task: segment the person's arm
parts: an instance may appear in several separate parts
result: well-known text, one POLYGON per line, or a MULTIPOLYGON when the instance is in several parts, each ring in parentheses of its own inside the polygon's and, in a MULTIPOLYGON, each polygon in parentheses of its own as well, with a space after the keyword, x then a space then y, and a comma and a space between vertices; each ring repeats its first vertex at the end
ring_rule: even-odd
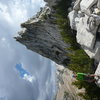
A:
POLYGON ((92 74, 88 75, 92 77, 96 77, 98 75, 92 74))

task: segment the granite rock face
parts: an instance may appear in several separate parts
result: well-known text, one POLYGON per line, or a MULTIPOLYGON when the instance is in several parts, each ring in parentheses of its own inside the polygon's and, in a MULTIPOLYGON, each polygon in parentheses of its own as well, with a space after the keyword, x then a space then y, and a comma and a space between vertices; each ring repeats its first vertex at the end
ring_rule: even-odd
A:
MULTIPOLYGON (((77 41, 82 47, 91 58, 95 58, 98 61, 100 61, 100 57, 97 56, 96 58, 96 56, 98 53, 98 48, 100 48, 96 46, 98 45, 99 47, 98 42, 100 41, 100 37, 98 37, 100 33, 100 7, 99 8, 100 4, 99 5, 100 1, 100 0, 76 0, 75 5, 74 3, 73 11, 70 12, 68 16, 69 16, 70 22, 70 24, 71 28, 77 31, 77 33, 76 37, 77 41), (87 53, 90 52, 92 53, 87 53), (94 56, 92 56, 93 54, 94 56)), ((98 55, 100 56, 100 54, 98 55)))
MULTIPOLYGON (((75 5, 74 3, 73 11, 70 12, 68 18, 69 16, 70 22, 70 24, 71 28, 77 31, 76 37, 77 41, 88 55, 89 57, 94 59, 98 62, 100 62, 100 0, 76 0, 75 5)), ((100 74, 100 72, 98 71, 100 68, 100 64, 99 64, 97 69, 96 74, 100 74)), ((99 86, 100 82, 98 83, 99 87, 100 85, 99 86)))
POLYGON ((59 64, 61 64, 65 66, 68 62, 69 59, 68 59, 66 55, 67 55, 66 47, 67 49, 68 45, 63 42, 60 34, 60 30, 59 30, 57 25, 55 23, 55 17, 53 16, 54 12, 52 11, 51 10, 47 5, 46 7, 42 8, 40 12, 34 17, 30 19, 26 22, 22 24, 21 25, 22 29, 23 28, 21 32, 19 32, 19 37, 16 37, 16 40, 23 44, 29 49, 33 51, 38 53, 43 56, 49 58, 59 64))

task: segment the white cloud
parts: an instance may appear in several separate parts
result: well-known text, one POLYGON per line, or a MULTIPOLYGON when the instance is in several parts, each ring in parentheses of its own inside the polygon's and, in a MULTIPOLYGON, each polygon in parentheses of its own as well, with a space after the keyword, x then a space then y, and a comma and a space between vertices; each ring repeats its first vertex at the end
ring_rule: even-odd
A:
POLYGON ((24 22, 26 20, 30 17, 34 15, 38 10, 39 12, 39 7, 44 5, 43 0, 4 0, 0 0, 0 98, 4 99, 5 100, 51 100, 50 97, 53 96, 53 92, 52 88, 56 87, 55 86, 54 75, 55 77, 54 70, 55 72, 54 65, 52 65, 51 61, 42 57, 35 53, 26 49, 26 47, 19 43, 15 41, 12 37, 19 31, 20 27, 20 23, 24 22), (32 75, 32 77, 28 78, 31 83, 32 80, 32 84, 20 78, 19 75, 17 75, 14 69, 14 68, 17 62, 18 64, 19 62, 23 63, 23 65, 32 75), (49 90, 51 92, 46 92, 49 90), (43 92, 43 94, 40 93, 43 92))
POLYGON ((7 11, 7 6, 4 4, 0 3, 0 7, 1 11, 0 14, 2 19, 3 18, 10 23, 12 23, 12 19, 10 17, 9 13, 7 11))
POLYGON ((24 79, 27 81, 29 81, 31 83, 36 80, 34 76, 32 76, 25 74, 23 78, 24 79))

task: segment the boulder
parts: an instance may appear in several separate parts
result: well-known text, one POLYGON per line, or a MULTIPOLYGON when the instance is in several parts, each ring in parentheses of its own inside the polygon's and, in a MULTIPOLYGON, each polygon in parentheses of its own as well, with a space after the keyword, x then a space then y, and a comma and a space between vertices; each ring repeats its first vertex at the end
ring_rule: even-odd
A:
POLYGON ((93 5, 97 3, 97 0, 82 0, 80 3, 80 7, 83 12, 86 12, 88 8, 89 10, 93 5))
POLYGON ((84 46, 90 49, 93 49, 96 37, 96 34, 93 33, 88 31, 87 28, 88 28, 87 24, 88 16, 86 16, 82 18, 79 18, 79 24, 78 22, 78 18, 76 24, 77 29, 77 33, 76 38, 77 38, 77 42, 83 46, 84 46))
POLYGON ((85 47, 83 47, 83 48, 87 54, 90 58, 94 58, 95 60, 100 61, 100 42, 99 41, 95 43, 95 48, 93 49, 89 49, 85 47))

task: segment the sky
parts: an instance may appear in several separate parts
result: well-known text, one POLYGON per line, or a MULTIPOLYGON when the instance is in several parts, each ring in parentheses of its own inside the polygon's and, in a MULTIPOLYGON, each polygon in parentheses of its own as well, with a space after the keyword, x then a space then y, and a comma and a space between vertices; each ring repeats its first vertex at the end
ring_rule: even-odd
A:
POLYGON ((46 4, 42 1, 44 0, 0 0, 0 100, 52 100, 56 90, 56 77, 55 73, 56 69, 55 67, 55 63, 48 59, 41 56, 40 55, 29 50, 23 45, 17 42, 16 41, 13 37, 17 35, 18 31, 20 31, 21 30, 20 25, 20 23, 22 23, 37 13, 38 10, 39 12, 40 7, 42 7, 46 4), (34 79, 32 81, 32 82, 27 81, 21 77, 20 76, 16 70, 15 68, 16 64, 17 64, 21 63, 24 70, 25 68, 26 72, 31 73, 32 77, 34 77, 34 79))

